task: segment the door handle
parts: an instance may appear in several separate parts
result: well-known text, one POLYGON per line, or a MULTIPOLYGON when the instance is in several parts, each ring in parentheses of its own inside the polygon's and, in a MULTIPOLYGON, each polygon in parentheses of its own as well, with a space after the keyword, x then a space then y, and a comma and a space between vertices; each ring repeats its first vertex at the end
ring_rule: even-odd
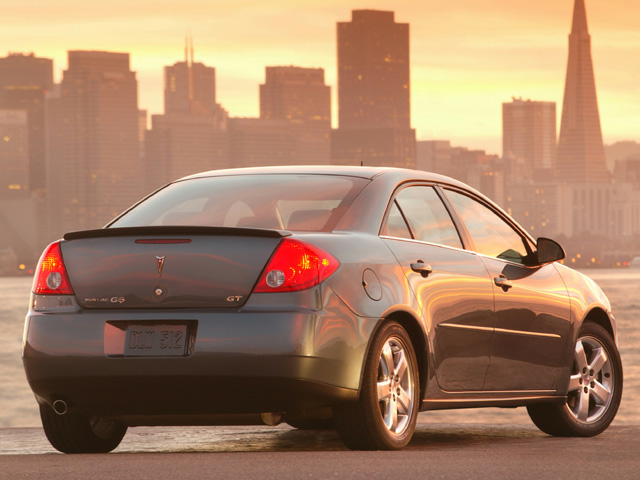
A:
POLYGON ((495 285, 502 288, 504 292, 507 292, 510 288, 514 287, 513 286, 512 282, 503 275, 498 276, 500 277, 495 277, 494 280, 495 285))
POLYGON ((419 260, 415 263, 411 263, 410 266, 413 271, 419 273, 425 278, 433 271, 432 267, 430 265, 426 264, 421 260, 419 260))

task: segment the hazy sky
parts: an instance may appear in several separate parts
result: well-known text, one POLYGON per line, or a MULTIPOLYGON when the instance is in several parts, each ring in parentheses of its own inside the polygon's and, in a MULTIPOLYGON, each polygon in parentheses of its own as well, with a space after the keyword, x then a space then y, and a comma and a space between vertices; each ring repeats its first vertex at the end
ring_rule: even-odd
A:
MULTIPOLYGON (((10 52, 34 52, 37 56, 53 58, 57 82, 67 65, 66 50, 104 50, 131 53, 131 68, 138 73, 140 107, 155 113, 163 113, 163 67, 184 59, 184 35, 189 30, 194 38, 196 60, 217 68, 217 99, 234 116, 257 116, 259 111, 258 85, 264 82, 264 66, 290 65, 325 68, 325 82, 332 86, 333 110, 336 119, 336 21, 350 21, 352 9, 394 10, 397 22, 410 23, 412 123, 420 139, 449 139, 456 145, 487 149, 490 153, 501 153, 501 103, 516 97, 557 102, 558 120, 561 114, 568 41, 574 0, 451 0, 366 0, 321 0, 111 0, 105 3, 88 0, 21 0, 0 0, 0 56, 10 52)), ((607 143, 625 139, 640 141, 640 0, 586 0, 603 134, 607 143)))

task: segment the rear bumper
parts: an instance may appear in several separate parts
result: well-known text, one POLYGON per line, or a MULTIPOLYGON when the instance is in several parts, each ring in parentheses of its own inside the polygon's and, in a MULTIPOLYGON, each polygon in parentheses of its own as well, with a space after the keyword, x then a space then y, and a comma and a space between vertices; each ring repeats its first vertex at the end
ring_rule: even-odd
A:
POLYGON ((139 425, 198 424, 235 424, 233 420, 225 421, 220 419, 221 414, 229 416, 268 412, 284 413, 311 410, 357 399, 358 391, 301 379, 252 377, 174 376, 153 377, 145 376, 115 377, 99 376, 95 378, 83 377, 70 378, 64 377, 30 381, 31 386, 39 402, 51 404, 57 400, 63 400, 68 406, 68 412, 79 412, 86 415, 119 418, 136 418, 132 422, 139 425))
POLYGON ((30 312, 26 319, 23 358, 27 379, 39 402, 50 404, 61 398, 73 409, 88 415, 113 416, 179 416, 291 411, 332 405, 357 399, 363 362, 369 336, 378 321, 355 316, 341 303, 333 301, 331 307, 318 311, 300 309, 287 311, 248 309, 223 312, 198 310, 154 311, 108 311, 100 310, 57 313, 30 312), (180 357, 133 357, 110 355, 105 346, 105 326, 110 322, 131 322, 137 324, 157 322, 189 322, 198 328, 190 354, 180 357))

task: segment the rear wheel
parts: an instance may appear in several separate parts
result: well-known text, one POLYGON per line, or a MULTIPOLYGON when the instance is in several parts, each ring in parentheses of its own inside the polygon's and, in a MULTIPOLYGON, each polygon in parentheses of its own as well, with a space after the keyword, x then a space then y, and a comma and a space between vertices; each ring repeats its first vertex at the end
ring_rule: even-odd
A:
POLYGON ((90 417, 76 413, 67 413, 63 415, 57 415, 49 405, 40 405, 40 414, 45 433, 52 446, 63 453, 106 453, 111 451, 119 445, 127 430, 125 425, 117 421, 99 417, 90 417))
POLYGON ((416 357, 409 336, 402 326, 395 322, 388 322, 381 327, 375 336, 365 363, 360 397, 357 402, 337 407, 334 411, 334 421, 341 438, 348 447, 355 450, 397 450, 407 445, 412 438, 415 428, 419 405, 419 381, 416 357))
POLYGON ((556 436, 592 436, 597 435, 606 429, 614 419, 619 407, 622 393, 623 377, 621 359, 615 343, 607 331, 599 325, 586 322, 581 331, 574 350, 574 357, 566 403, 561 405, 538 404, 526 407, 533 422, 544 432, 556 436))

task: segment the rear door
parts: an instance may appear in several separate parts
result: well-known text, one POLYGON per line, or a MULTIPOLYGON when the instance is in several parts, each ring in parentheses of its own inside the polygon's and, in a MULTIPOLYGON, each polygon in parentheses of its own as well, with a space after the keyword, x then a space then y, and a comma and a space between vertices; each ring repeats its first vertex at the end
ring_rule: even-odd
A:
POLYGON ((495 296, 495 330, 491 353, 491 358, 484 389, 494 391, 555 391, 563 367, 564 351, 568 348, 571 331, 569 301, 565 286, 553 263, 542 266, 527 266, 535 247, 529 239, 496 210, 481 200, 458 191, 444 190, 449 198, 471 238, 475 250, 489 272, 495 296))
POLYGON ((486 269, 475 253, 463 250, 463 244, 452 219, 435 189, 427 185, 411 185, 400 190, 391 205, 380 236, 403 267, 406 277, 422 308, 422 314, 429 332, 429 339, 437 381, 442 390, 456 392, 482 390, 489 362, 492 333, 493 295, 492 288, 486 269))

